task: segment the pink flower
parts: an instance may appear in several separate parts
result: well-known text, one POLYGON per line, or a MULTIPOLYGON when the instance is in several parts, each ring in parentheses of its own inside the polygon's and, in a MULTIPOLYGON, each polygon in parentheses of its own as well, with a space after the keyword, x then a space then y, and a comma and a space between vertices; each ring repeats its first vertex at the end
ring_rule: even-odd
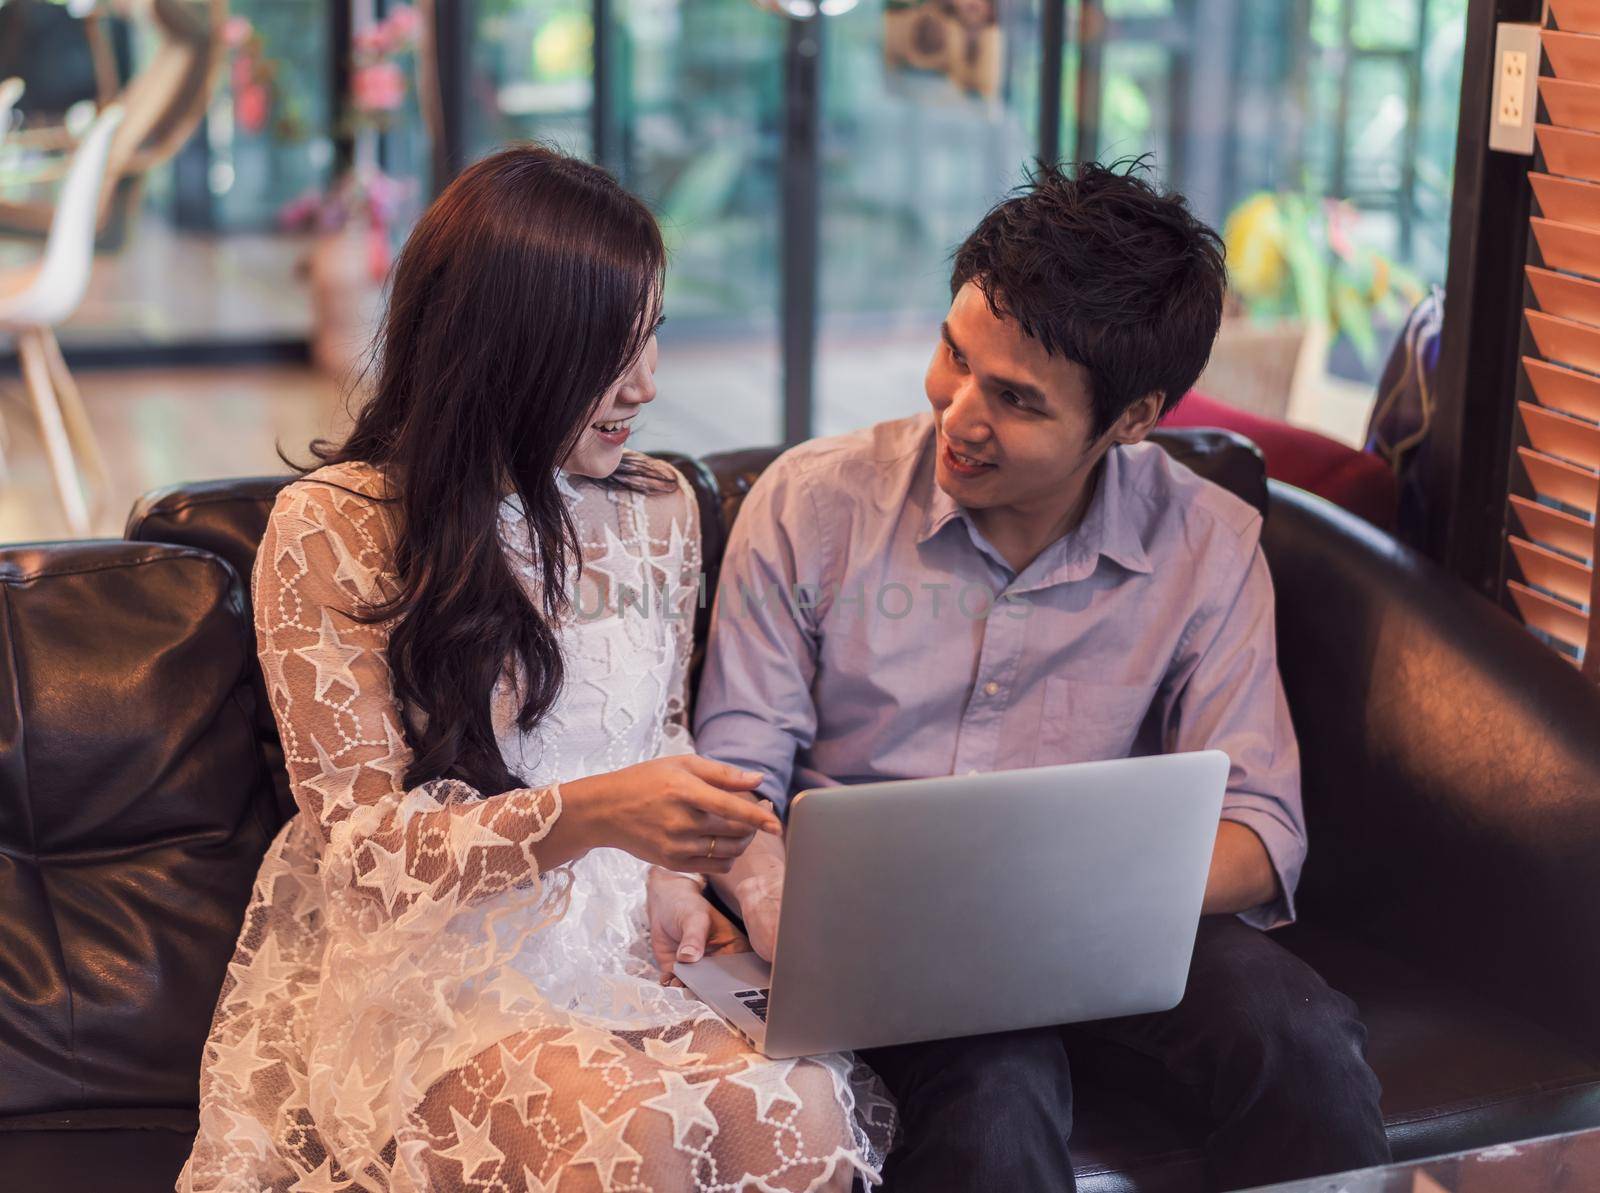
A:
POLYGON ((375 283, 381 283, 387 274, 390 262, 388 241, 385 227, 380 223, 374 222, 369 228, 367 236, 367 266, 370 279, 375 283))
POLYGON ((407 5, 399 5, 391 11, 384 23, 389 43, 393 48, 398 49, 410 44, 416 40, 421 30, 421 18, 414 7, 407 5))
POLYGON ((278 221, 281 227, 287 230, 301 230, 309 226, 316 217, 323 200, 320 196, 313 192, 308 192, 287 203, 279 210, 278 221))
POLYGON ((247 17, 234 15, 227 20, 224 27, 224 42, 230 49, 237 49, 242 46, 250 39, 254 32, 253 24, 247 17))
POLYGON ((252 134, 259 133, 265 126, 269 117, 271 104, 268 89, 258 84, 253 83, 235 93, 235 114, 238 125, 245 131, 252 134))
POLYGON ((407 82, 405 74, 398 65, 388 62, 380 62, 355 69, 352 79, 352 101, 357 109, 366 112, 383 112, 397 110, 404 102, 407 82))
POLYGON ((1327 237, 1329 246, 1336 255, 1347 261, 1353 261, 1357 252, 1352 234, 1357 215, 1355 208, 1348 201, 1326 200, 1327 224, 1327 237))

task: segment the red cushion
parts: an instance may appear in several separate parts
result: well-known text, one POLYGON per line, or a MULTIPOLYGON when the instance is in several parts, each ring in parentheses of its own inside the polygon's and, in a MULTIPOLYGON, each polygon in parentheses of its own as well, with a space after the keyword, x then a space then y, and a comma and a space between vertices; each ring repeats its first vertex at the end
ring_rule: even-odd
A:
POLYGON ((1353 448, 1320 433, 1231 407, 1223 402, 1192 390, 1163 421, 1163 425, 1175 427, 1216 427, 1234 431, 1253 441, 1262 451, 1268 476, 1314 493, 1388 531, 1394 528, 1398 490, 1393 472, 1378 456, 1353 448))

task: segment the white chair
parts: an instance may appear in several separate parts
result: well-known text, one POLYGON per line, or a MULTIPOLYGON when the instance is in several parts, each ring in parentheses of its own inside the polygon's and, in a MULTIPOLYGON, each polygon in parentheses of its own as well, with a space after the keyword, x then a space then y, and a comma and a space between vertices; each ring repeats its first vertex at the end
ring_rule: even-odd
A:
POLYGON ((84 536, 90 532, 90 516, 74 456, 75 447, 104 494, 108 473, 80 395, 64 361, 53 329, 72 315, 84 297, 92 265, 96 220, 111 139, 123 118, 123 109, 116 104, 102 111, 76 151, 55 205, 43 256, 37 264, 0 273, 0 329, 14 333, 24 379, 63 508, 73 533, 84 536))
POLYGON ((9 131, 12 112, 24 89, 24 83, 22 79, 15 77, 0 80, 0 143, 4 142, 9 131))

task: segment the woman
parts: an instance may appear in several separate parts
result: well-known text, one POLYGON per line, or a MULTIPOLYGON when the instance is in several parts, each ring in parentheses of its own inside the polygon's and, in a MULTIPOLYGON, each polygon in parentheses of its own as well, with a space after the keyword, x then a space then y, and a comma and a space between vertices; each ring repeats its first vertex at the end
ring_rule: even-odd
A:
POLYGON ((857 1171, 875 1179, 893 1113, 845 1056, 773 1063, 755 1054, 684 988, 663 985, 651 959, 643 909, 648 866, 722 873, 758 830, 778 831, 770 808, 752 801, 756 776, 693 756, 685 719, 686 675, 699 574, 697 505, 676 472, 623 449, 633 417, 652 399, 663 246, 650 214, 600 170, 540 148, 513 148, 473 165, 426 212, 400 257, 381 343, 375 391, 343 446, 312 445, 323 466, 283 490, 260 548, 253 580, 259 653, 300 811, 268 849, 213 1024, 202 1079, 200 1129, 180 1189, 371 1190, 845 1189, 857 1171))

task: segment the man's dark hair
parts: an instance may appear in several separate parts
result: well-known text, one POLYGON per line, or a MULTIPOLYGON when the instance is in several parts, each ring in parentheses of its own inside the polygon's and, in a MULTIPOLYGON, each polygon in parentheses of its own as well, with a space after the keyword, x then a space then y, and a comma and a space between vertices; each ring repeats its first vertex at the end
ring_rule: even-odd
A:
POLYGON ((1104 433, 1133 402, 1154 391, 1163 395, 1163 416, 1178 403, 1204 369, 1219 327, 1226 281, 1223 244, 1215 231, 1193 216, 1181 194, 1159 192, 1144 176, 1148 165, 1143 159, 1106 166, 1087 162, 1068 168, 1040 163, 1017 190, 990 210, 953 256, 952 297, 970 280, 980 286, 994 315, 1012 319, 1051 354, 1081 364, 1089 374, 1096 437, 1104 433))

